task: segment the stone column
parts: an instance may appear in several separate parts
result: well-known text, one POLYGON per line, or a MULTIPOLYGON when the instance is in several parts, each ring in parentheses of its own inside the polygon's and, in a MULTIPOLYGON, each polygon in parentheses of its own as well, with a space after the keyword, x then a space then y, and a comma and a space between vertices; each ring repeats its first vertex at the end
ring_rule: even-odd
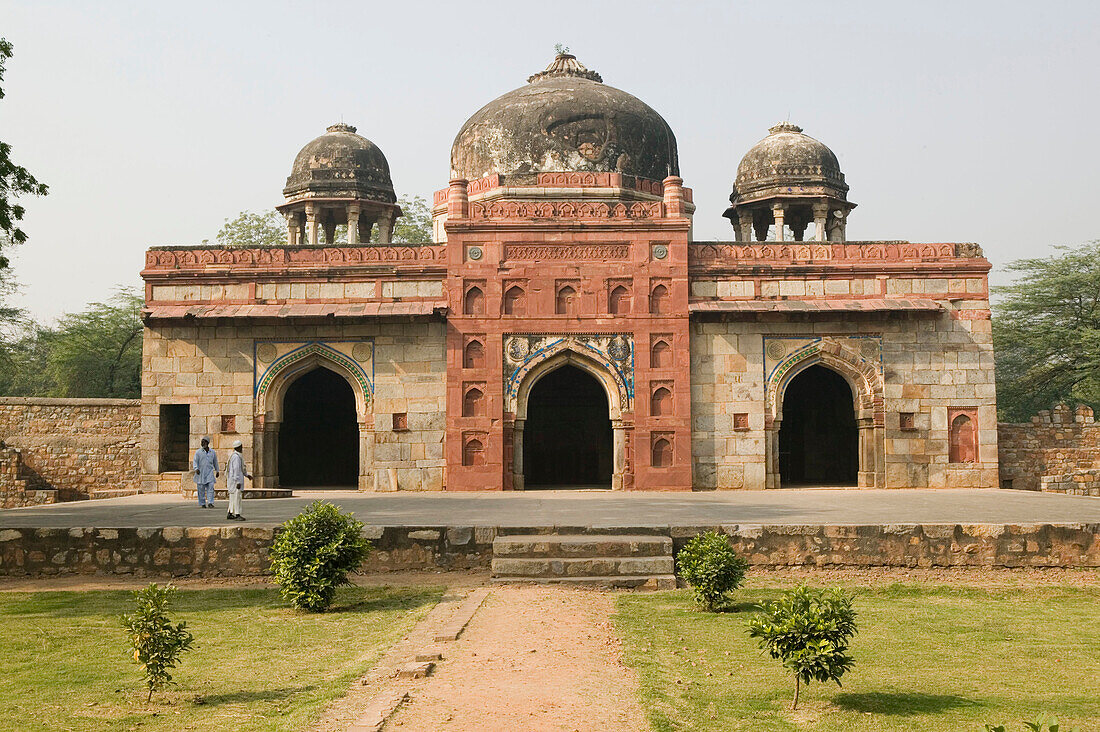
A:
POLYGON ((873 488, 886 486, 876 486, 876 461, 875 428, 872 410, 860 408, 857 413, 858 445, 858 458, 857 487, 862 488, 873 488))
POLYGON ((392 241, 392 234, 395 222, 392 212, 386 212, 381 214, 378 220, 378 236, 380 244, 390 244, 392 241))
POLYGON ((278 488, 278 464, 277 460, 280 422, 265 421, 262 432, 258 432, 254 437, 254 459, 257 463, 255 467, 255 474, 259 479, 257 488, 263 489, 278 488))
POLYGON ((753 227, 753 215, 752 211, 746 210, 740 210, 738 213, 738 241, 749 243, 753 240, 752 225, 753 227))
POLYGON ((347 233, 349 246, 355 246, 359 244, 359 226, 360 208, 358 204, 350 204, 347 208, 347 233))
POLYGON ((781 478, 779 464, 779 432, 781 424, 781 418, 772 420, 772 425, 765 430, 765 489, 777 489, 781 487, 781 478))
POLYGON ((300 227, 297 212, 286 213, 287 225, 287 243, 289 247, 298 246, 300 238, 300 227))
POLYGON ((334 219, 329 218, 325 222, 323 226, 325 237, 325 244, 330 246, 335 243, 335 237, 336 223, 334 219))
POLYGON ((359 491, 370 491, 373 487, 373 470, 374 436, 373 423, 369 421, 371 415, 368 415, 368 421, 358 423, 359 431, 359 459, 358 482, 357 487, 359 491))
POLYGON ((512 484, 513 490, 521 491, 525 489, 524 472, 524 454, 523 450, 525 419, 516 419, 514 424, 512 449, 513 451, 513 477, 512 484))
POLYGON ((772 209, 775 228, 775 241, 780 242, 785 240, 784 226, 785 208, 785 204, 773 204, 772 209))
POLYGON ((625 481, 626 458, 625 454, 626 440, 626 426, 622 419, 612 420, 613 434, 613 459, 612 490, 619 490, 623 489, 625 481))
POLYGON ((311 204, 307 204, 306 209, 306 223, 307 245, 317 247, 319 234, 318 227, 318 217, 316 208, 311 204))
POLYGON ((679 218, 685 216, 684 196, 682 184, 684 180, 677 176, 667 176, 663 182, 663 198, 665 210, 665 216, 669 218, 679 218))
POLYGON ((829 208, 827 203, 813 204, 813 211, 815 227, 815 240, 820 241, 826 241, 827 237, 826 230, 829 208))

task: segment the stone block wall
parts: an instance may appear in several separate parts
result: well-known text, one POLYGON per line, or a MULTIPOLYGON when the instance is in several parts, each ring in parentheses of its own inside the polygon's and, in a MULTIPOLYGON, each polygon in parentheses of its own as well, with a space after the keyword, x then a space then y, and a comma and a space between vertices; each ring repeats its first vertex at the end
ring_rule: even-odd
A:
MULTIPOLYGON (((141 404, 142 490, 178 492, 186 474, 160 469, 160 405, 187 404, 190 410, 189 451, 195 451, 203 434, 212 437, 212 448, 224 456, 234 440, 241 439, 247 464, 255 471, 257 464, 256 448, 264 429, 264 420, 273 417, 256 399, 263 387, 259 380, 268 366, 258 354, 260 345, 270 344, 284 350, 285 343, 297 346, 362 343, 369 347, 358 353, 351 347, 345 357, 367 372, 373 392, 357 409, 367 410, 359 416, 366 448, 359 458, 368 469, 365 481, 361 475, 360 488, 383 490, 442 490, 444 480, 443 440, 445 435, 446 375, 444 323, 422 319, 398 317, 370 321, 302 322, 208 321, 192 324, 157 323, 145 329, 143 357, 143 396, 141 404), (233 428, 223 430, 227 416, 233 428), (394 415, 405 415, 400 425, 394 415)), ((273 446, 266 445, 268 464, 277 461, 273 446)), ((257 481, 256 487, 272 487, 257 481)))
POLYGON ((0 438, 7 447, 18 450, 18 456, 7 452, 0 456, 4 507, 94 497, 98 491, 137 490, 140 479, 139 445, 139 400, 65 399, 5 397, 0 399, 0 438), (52 497, 47 491, 57 491, 52 497))
POLYGON ((1051 410, 1043 410, 1028 423, 1002 423, 998 425, 999 439, 1000 478, 1002 487, 1032 491, 1045 490, 1042 484, 1044 475, 1051 478, 1048 483, 1053 491, 1053 485, 1073 482, 1072 477, 1064 481, 1060 478, 1083 471, 1084 476, 1091 469, 1100 468, 1100 426, 1095 421, 1092 409, 1082 404, 1073 409, 1066 405, 1060 405, 1051 410))
POLYGON ((993 349, 989 319, 956 317, 960 311, 950 310, 931 315, 852 313, 844 316, 794 320, 781 316, 762 316, 756 319, 698 320, 692 323, 691 346, 694 482, 697 489, 764 489, 768 447, 769 383, 791 354, 810 345, 813 339, 831 340, 858 355, 868 369, 877 370, 882 383, 881 404, 870 394, 867 407, 882 424, 876 435, 875 451, 881 456, 880 477, 885 488, 972 488, 997 486, 997 432, 993 349), (962 408, 977 416, 977 462, 953 463, 949 460, 949 411, 962 408), (913 414, 913 424, 903 429, 901 413, 913 414))

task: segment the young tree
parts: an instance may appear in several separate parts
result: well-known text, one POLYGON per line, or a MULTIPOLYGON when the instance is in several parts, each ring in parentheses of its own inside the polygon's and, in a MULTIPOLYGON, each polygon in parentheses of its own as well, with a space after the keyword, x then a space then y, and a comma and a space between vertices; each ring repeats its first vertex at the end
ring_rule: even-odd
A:
POLYGON ((392 240, 399 243, 431 243, 433 239, 433 232, 431 211, 425 199, 419 196, 400 196, 398 203, 402 210, 402 216, 398 218, 394 228, 392 240))
POLYGON ((276 211, 258 213, 243 211, 233 220, 227 219, 216 236, 217 243, 222 246, 233 247, 259 247, 279 245, 285 243, 287 239, 285 219, 276 211))
MULTIPOLYGON (((23 167, 15 164, 11 159, 11 145, 0 140, 0 233, 5 236, 4 241, 16 244, 24 243, 27 237, 24 231, 18 225, 25 213, 24 207, 15 202, 20 195, 45 196, 48 192, 48 187, 39 181, 23 167)), ((2 85, 6 61, 12 57, 13 45, 4 38, 0 38, 0 83, 2 85)), ((8 267, 8 259, 0 250, 0 269, 8 267)), ((4 90, 0 85, 0 100, 4 97, 4 90)))
POLYGON ((123 615, 122 623, 127 633, 135 662, 141 665, 149 691, 147 701, 151 700, 152 694, 172 683, 171 670, 177 666, 184 652, 191 650, 194 639, 193 634, 187 630, 185 621, 173 625, 167 613, 171 596, 177 590, 172 585, 161 587, 154 582, 146 587, 133 593, 136 603, 135 613, 123 615))
POLYGON ((856 632, 855 615, 851 599, 838 590, 822 591, 803 586, 784 594, 777 602, 766 604, 761 615, 749 622, 749 633, 770 656, 781 661, 795 677, 795 688, 792 709, 797 709, 801 683, 835 681, 839 687, 841 676, 850 669, 854 662, 848 654, 848 643, 856 632))
POLYGON ((1008 271, 1018 273, 1015 282, 996 290, 1003 298, 992 307, 998 405, 1001 420, 1025 421, 1038 411, 1059 402, 1081 402, 1100 408, 1100 240, 1076 248, 1058 247, 1058 253, 1049 257, 1017 260, 1007 267, 1008 271))
POLYGON ((140 312, 143 302, 142 296, 133 292, 121 291, 105 302, 93 303, 83 312, 64 315, 49 337, 47 367, 55 384, 55 396, 135 398, 140 395, 140 381, 143 326, 140 319, 140 312))

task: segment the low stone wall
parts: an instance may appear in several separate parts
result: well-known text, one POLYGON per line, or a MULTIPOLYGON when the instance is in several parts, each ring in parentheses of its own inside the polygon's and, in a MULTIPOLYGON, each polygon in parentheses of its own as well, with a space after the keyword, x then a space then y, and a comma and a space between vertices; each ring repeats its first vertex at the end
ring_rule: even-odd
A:
POLYGON ((35 491, 56 490, 59 501, 93 497, 97 490, 136 490, 140 484, 139 436, 140 428, 140 401, 109 399, 65 399, 0 397, 0 438, 6 447, 18 449, 22 463, 18 477, 9 481, 4 476, 5 507, 34 504, 42 501, 35 491), (17 495, 21 489, 26 495, 21 502, 17 495), (25 487, 20 487, 15 480, 25 481, 25 487))
POLYGON ((1044 492, 1061 493, 1074 495, 1100 497, 1100 469, 1085 469, 1059 475, 1045 475, 1040 478, 1040 489, 1044 492))
POLYGON ((1064 404, 1051 409, 1042 411, 1028 423, 999 423, 998 428, 998 449, 1002 487, 1036 491, 1041 490, 1042 476, 1057 476, 1100 467, 1100 425, 1095 422, 1092 408, 1080 404, 1073 410, 1064 404))
POLYGON ((24 477, 25 471, 20 450, 4 446, 0 451, 0 508, 7 508, 47 504, 56 502, 57 491, 44 489, 32 490, 28 488, 28 482, 24 477))
MULTIPOLYGON (((920 525, 822 526, 712 526, 623 528, 586 533, 657 533, 672 536, 677 552, 690 537, 710 529, 723 531, 740 554, 756 566, 881 567, 1041 567, 1100 568, 1100 524, 974 525, 920 525)), ((270 527, 222 527, 196 528, 168 527, 117 529, 104 528, 0 529, 0 576, 39 576, 65 574, 112 574, 146 576, 246 576, 266 573, 275 529, 270 527)), ((577 529, 420 526, 416 527, 365 527, 364 532, 375 547, 364 569, 373 572, 402 570, 487 568, 492 560, 492 540, 500 533, 578 533, 577 529)))

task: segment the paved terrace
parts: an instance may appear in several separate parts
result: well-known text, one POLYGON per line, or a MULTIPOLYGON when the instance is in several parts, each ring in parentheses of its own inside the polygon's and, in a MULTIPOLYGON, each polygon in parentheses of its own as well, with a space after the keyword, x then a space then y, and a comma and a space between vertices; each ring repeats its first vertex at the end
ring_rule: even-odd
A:
POLYGON ((1100 499, 1010 490, 786 490, 761 492, 649 493, 613 493, 605 491, 567 491, 511 493, 446 493, 367 494, 350 491, 304 491, 289 499, 245 500, 243 510, 248 522, 226 522, 224 501, 218 502, 218 510, 199 509, 193 500, 174 495, 158 494, 0 510, 0 528, 88 527, 115 528, 240 525, 266 526, 278 524, 299 512, 314 499, 322 498, 356 514, 365 524, 392 526, 651 526, 727 524, 778 524, 811 525, 1100 523, 1100 499))

